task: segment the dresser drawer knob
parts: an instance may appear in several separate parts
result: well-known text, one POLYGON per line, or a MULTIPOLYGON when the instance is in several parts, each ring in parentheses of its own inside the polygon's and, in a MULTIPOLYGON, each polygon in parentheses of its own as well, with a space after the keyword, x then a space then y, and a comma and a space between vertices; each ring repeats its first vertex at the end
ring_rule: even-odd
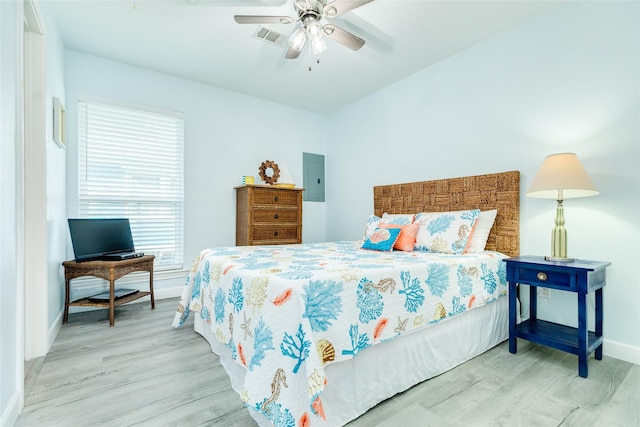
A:
POLYGON ((277 196, 275 196, 274 199, 275 202, 278 202, 279 201, 279 197, 277 196))
POLYGON ((275 235, 277 237, 279 233, 277 232, 279 231, 275 231, 274 233, 274 237, 275 235))
POLYGON ((537 275, 537 279, 541 281, 546 281, 547 279, 547 274, 543 272, 538 272, 537 275))
POLYGON ((279 218, 279 214, 276 213, 274 216, 275 219, 278 219, 279 218))

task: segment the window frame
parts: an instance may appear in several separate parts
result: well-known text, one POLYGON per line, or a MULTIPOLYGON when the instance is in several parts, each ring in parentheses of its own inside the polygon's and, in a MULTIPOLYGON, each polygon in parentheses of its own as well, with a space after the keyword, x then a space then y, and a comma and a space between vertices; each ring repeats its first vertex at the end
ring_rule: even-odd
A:
POLYGON ((180 112, 162 110, 108 100, 84 97, 78 100, 77 192, 76 197, 78 218, 128 217, 130 221, 136 250, 156 256, 155 269, 159 271, 184 270, 184 117, 180 112), (163 238, 166 243, 165 252, 161 249, 163 238))

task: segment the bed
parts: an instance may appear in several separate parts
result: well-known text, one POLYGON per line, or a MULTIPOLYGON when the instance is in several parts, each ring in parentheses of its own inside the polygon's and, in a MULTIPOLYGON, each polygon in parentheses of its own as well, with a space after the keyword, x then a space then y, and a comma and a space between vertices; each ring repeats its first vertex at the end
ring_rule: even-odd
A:
POLYGON ((510 172, 374 187, 374 215, 402 219, 403 215, 424 212, 472 212, 498 210, 483 251, 476 253, 440 253, 416 251, 369 251, 361 249, 362 242, 339 242, 278 246, 212 248, 203 250, 197 258, 187 279, 173 325, 179 328, 193 311, 195 330, 207 339, 229 375, 233 388, 260 426, 337 426, 346 424, 380 402, 420 382, 449 370, 502 342, 508 337, 508 301, 503 258, 519 255, 519 172, 510 172))

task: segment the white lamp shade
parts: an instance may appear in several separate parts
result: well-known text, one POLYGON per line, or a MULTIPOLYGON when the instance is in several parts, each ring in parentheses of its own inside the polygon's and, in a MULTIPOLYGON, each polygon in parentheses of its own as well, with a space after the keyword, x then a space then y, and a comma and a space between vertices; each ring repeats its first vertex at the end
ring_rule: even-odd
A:
POLYGON ((313 19, 308 19, 305 24, 307 37, 312 41, 318 41, 322 38, 324 34, 324 30, 322 25, 317 20, 313 19))
POLYGON ((314 55, 318 55, 322 52, 326 50, 328 47, 326 42, 323 37, 322 39, 316 41, 312 41, 311 45, 312 47, 312 51, 314 55))
POLYGON ((295 30, 289 39, 288 42, 291 48, 299 52, 302 50, 306 42, 306 35, 305 31, 303 27, 299 27, 299 28, 295 30))
POLYGON ((560 153, 547 156, 544 160, 537 174, 526 192, 527 197, 561 199, 593 196, 599 194, 599 192, 585 170, 575 153, 560 153))

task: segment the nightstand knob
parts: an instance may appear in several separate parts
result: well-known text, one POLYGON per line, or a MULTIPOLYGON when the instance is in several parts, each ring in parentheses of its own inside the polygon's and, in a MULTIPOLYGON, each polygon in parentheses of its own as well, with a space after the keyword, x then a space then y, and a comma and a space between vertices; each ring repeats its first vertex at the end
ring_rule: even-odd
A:
POLYGON ((275 219, 279 219, 279 214, 276 213, 274 216, 275 219))
POLYGON ((278 202, 279 201, 279 197, 277 196, 275 196, 274 199, 275 202, 278 202))
POLYGON ((538 272, 537 275, 537 279, 541 281, 546 281, 547 279, 547 274, 543 272, 538 272))

